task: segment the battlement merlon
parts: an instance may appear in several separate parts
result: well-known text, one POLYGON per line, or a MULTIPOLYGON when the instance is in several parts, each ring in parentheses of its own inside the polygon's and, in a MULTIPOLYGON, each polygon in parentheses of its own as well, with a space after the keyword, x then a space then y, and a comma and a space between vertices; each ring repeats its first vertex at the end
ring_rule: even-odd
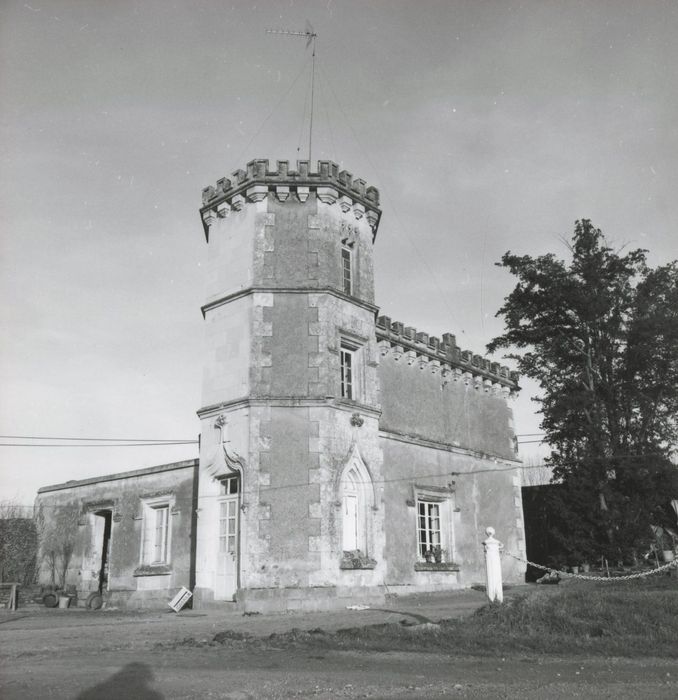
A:
POLYGON ((357 218, 366 217, 372 229, 374 243, 381 214, 378 189, 367 185, 364 180, 357 178, 331 161, 318 160, 316 173, 309 170, 309 160, 298 160, 296 170, 290 170, 288 160, 279 160, 275 171, 269 170, 269 159, 254 159, 247 163, 246 170, 239 169, 234 172, 231 179, 225 177, 218 180, 215 187, 209 186, 203 189, 202 196, 203 205, 200 211, 206 238, 209 234, 209 219, 211 215, 222 216, 232 208, 239 209, 244 201, 260 201, 271 191, 282 202, 295 193, 299 201, 305 201, 310 192, 315 192, 319 199, 327 203, 338 201, 343 211, 352 209, 357 218))
POLYGON ((519 374, 468 350, 463 350, 457 346, 455 336, 447 333, 438 338, 396 321, 387 316, 378 316, 375 329, 377 340, 383 356, 392 351, 397 360, 404 355, 410 364, 416 361, 422 370, 429 364, 432 371, 440 371, 446 380, 449 375, 453 381, 464 379, 468 385, 472 380, 477 389, 481 386, 486 390, 499 387, 505 392, 512 393, 519 391, 519 374))

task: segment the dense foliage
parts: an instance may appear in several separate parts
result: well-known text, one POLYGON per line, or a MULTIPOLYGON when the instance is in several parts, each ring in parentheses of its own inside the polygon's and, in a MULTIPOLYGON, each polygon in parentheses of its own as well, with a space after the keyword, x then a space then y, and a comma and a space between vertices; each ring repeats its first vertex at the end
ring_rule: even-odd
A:
POLYGON ((569 265, 550 254, 533 258, 506 253, 499 264, 519 279, 497 314, 505 319, 505 332, 490 343, 487 350, 510 349, 521 373, 537 381, 543 393, 538 397, 545 439, 552 449, 548 462, 554 467, 554 480, 562 485, 553 491, 554 536, 573 564, 602 555, 616 560, 631 557, 651 543, 651 524, 675 528, 675 515, 670 506, 670 498, 678 498, 678 470, 670 460, 675 453, 678 430, 678 267, 675 262, 652 269, 647 265, 645 251, 638 249, 621 254, 608 246, 601 232, 586 219, 576 223, 569 265))
POLYGON ((37 534, 34 519, 11 515, 4 517, 0 517, 0 581, 20 583, 24 586, 30 585, 34 582, 36 571, 37 541, 37 534))

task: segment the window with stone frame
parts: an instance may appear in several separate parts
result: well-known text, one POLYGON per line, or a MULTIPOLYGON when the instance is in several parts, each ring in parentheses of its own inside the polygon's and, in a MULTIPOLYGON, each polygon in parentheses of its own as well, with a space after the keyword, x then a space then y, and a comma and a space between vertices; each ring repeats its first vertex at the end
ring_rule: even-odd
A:
POLYGON ((452 514, 454 510, 452 501, 453 497, 452 487, 425 486, 427 487, 415 487, 415 495, 414 504, 416 513, 417 561, 422 562, 428 562, 440 564, 451 562, 453 557, 453 545, 452 514))
POLYGON ((341 397, 350 400, 358 400, 360 393, 360 388, 359 384, 360 376, 360 350, 358 346, 346 340, 342 340, 340 348, 340 381, 341 397))
POLYGON ((343 551, 357 551, 366 552, 366 520, 365 516, 366 504, 366 498, 365 494, 366 486, 364 479, 356 465, 352 465, 345 473, 341 483, 342 487, 341 501, 342 507, 342 545, 343 551))
POLYGON ((171 530, 170 526, 171 518, 171 503, 169 497, 159 499, 148 499, 143 502, 143 531, 141 563, 149 566, 169 564, 170 558, 171 530))
POLYGON ((342 472, 339 484, 338 504, 341 508, 340 525, 340 538, 342 553, 341 569, 374 569, 378 563, 371 556, 373 546, 371 541, 372 535, 371 518, 373 514, 374 490, 371 476, 356 447, 342 472))
POLYGON ((437 547, 442 547, 440 513, 440 502, 418 499, 417 502, 417 530, 418 554, 422 559, 429 555, 433 556, 434 549, 437 547))
POLYGON ((342 288, 344 293, 348 295, 352 295, 354 286, 354 251, 352 245, 353 244, 343 243, 341 252, 342 266, 342 288))

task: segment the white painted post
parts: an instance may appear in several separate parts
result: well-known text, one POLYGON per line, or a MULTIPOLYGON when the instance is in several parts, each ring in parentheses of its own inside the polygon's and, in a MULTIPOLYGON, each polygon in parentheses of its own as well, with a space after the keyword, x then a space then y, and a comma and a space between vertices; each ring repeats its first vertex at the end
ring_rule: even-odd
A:
POLYGON ((495 530, 491 527, 487 527, 485 532, 489 537, 483 541, 485 554, 486 572, 486 590, 488 598, 491 602, 497 601, 503 603, 502 573, 501 568, 500 551, 503 547, 502 543, 494 538, 495 530))

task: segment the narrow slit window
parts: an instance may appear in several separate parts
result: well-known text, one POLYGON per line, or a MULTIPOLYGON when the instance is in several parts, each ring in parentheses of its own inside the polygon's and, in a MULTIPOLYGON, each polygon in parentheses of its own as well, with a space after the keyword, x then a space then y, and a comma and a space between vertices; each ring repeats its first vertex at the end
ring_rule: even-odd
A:
POLYGON ((345 294, 350 295, 353 293, 353 250, 347 245, 342 246, 342 262, 343 284, 343 290, 345 294))
POLYGON ((354 351, 342 346, 341 351, 341 394, 342 398, 355 399, 354 373, 355 357, 354 351))
POLYGON ((154 552, 153 557, 153 562, 166 562, 167 558, 167 540, 168 520, 169 510, 168 506, 162 506, 153 509, 155 513, 154 552))

